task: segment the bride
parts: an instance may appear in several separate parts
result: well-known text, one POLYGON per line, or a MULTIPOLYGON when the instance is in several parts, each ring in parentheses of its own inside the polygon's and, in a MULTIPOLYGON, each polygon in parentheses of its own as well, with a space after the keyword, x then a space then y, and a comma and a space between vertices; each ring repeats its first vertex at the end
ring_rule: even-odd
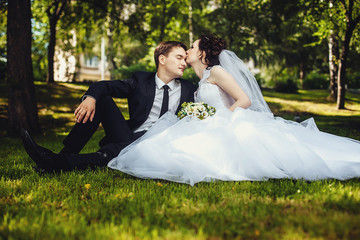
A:
POLYGON ((142 137, 127 147, 115 158, 108 163, 108 167, 115 169, 140 178, 163 179, 193 185, 198 182, 219 180, 228 181, 253 180, 265 180, 271 178, 288 178, 312 180, 334 178, 343 180, 360 176, 360 142, 352 139, 333 135, 319 131, 313 119, 309 119, 301 123, 285 120, 278 117, 274 117, 263 97, 255 79, 241 60, 232 52, 226 49, 226 42, 215 35, 202 35, 187 52, 187 62, 194 70, 200 80, 198 89, 195 95, 195 101, 205 103, 216 108, 216 114, 203 120, 186 117, 180 120, 174 115, 170 113, 163 115, 153 127, 142 137))

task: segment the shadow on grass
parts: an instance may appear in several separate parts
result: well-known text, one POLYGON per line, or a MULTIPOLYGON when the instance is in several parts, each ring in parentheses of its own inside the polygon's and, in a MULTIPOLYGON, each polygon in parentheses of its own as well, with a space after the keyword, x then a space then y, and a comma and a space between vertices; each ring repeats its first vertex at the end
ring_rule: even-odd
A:
MULTIPOLYGON (((39 122, 42 132, 52 134, 58 132, 65 132, 69 131, 75 122, 73 113, 78 105, 80 104, 82 95, 86 92, 89 84, 68 83, 47 84, 44 82, 36 82, 36 97, 38 108, 39 122)), ((0 84, 0 106, 0 136, 6 136, 6 130, 8 126, 7 109, 7 105, 6 84, 0 84)), ((126 101, 121 99, 116 99, 115 101, 120 109, 124 114, 125 119, 128 117, 128 111, 126 101)))

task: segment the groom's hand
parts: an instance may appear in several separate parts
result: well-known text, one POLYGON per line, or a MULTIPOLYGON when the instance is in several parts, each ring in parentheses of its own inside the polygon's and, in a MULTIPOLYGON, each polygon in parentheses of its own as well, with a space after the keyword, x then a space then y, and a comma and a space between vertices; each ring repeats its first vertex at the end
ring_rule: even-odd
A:
POLYGON ((80 123, 82 119, 82 123, 86 123, 89 118, 92 123, 95 112, 96 101, 94 98, 90 97, 86 97, 86 98, 76 109, 74 113, 76 122, 79 123, 80 123))

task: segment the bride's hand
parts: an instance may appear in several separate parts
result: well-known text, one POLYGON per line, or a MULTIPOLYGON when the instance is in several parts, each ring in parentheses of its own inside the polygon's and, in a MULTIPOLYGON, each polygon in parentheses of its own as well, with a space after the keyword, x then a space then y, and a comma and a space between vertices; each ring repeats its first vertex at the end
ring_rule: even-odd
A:
POLYGON ((76 109, 74 113, 76 122, 79 123, 80 123, 82 119, 82 123, 86 123, 90 118, 91 123, 92 122, 94 117, 95 111, 96 101, 94 98, 90 97, 86 97, 86 98, 76 109))

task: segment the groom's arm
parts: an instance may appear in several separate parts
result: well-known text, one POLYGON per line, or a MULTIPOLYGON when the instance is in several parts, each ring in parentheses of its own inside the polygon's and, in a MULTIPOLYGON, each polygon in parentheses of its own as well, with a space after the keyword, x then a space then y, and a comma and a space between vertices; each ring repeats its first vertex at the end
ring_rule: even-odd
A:
POLYGON ((103 81, 97 82, 92 84, 84 95, 83 95, 81 104, 77 107, 74 113, 76 122, 81 123, 79 122, 85 123, 89 120, 92 121, 95 114, 96 101, 100 100, 103 96, 109 96, 113 97, 126 98, 130 95, 132 91, 137 85, 136 80, 133 78, 123 80, 103 81))
POLYGON ((124 80, 100 81, 92 84, 84 95, 85 96, 91 96, 97 101, 103 97, 104 96, 108 96, 120 98, 128 98, 132 92, 132 90, 136 88, 137 84, 137 82, 135 78, 132 78, 124 80))

